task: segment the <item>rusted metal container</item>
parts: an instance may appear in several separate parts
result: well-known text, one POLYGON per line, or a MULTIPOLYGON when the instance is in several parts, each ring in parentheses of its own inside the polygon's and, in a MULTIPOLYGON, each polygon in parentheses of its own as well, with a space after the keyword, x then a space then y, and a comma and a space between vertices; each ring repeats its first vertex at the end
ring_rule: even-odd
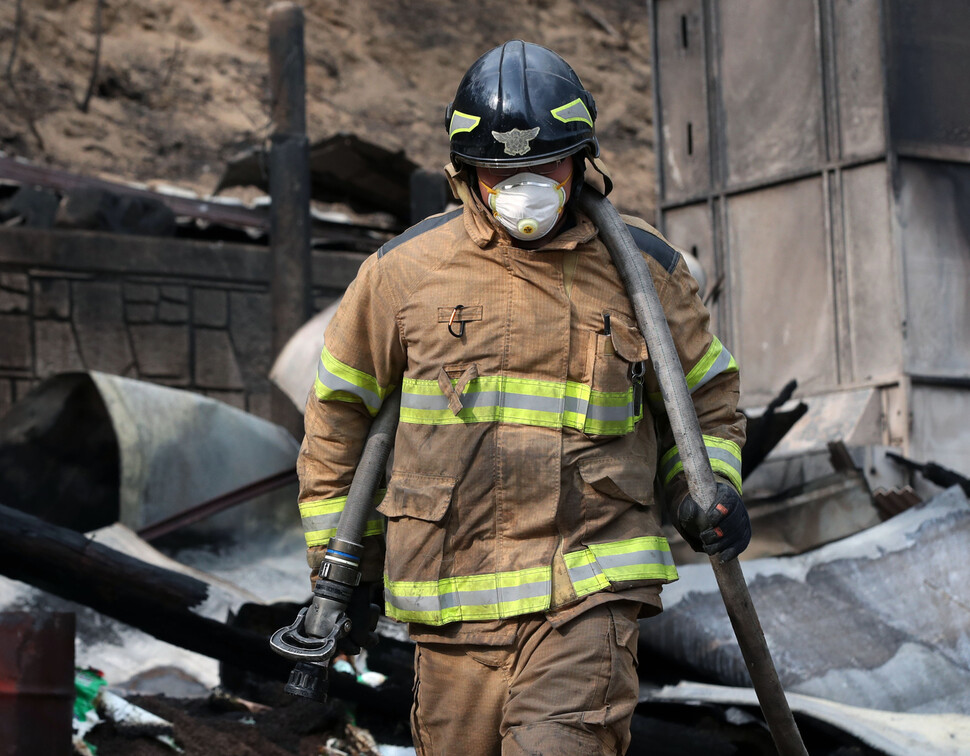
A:
POLYGON ((75 617, 74 613, 50 613, 0 612, 0 756, 68 756, 72 751, 72 726, 74 691, 74 651, 75 617))

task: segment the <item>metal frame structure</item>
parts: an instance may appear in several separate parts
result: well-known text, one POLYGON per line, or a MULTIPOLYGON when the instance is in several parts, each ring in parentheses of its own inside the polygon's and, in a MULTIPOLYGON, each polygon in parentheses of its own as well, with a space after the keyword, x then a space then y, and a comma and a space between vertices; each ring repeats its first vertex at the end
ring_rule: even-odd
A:
POLYGON ((712 281, 722 282, 720 295, 711 304, 714 327, 744 366, 743 401, 749 407, 766 403, 789 378, 798 378, 802 396, 823 398, 846 392, 871 392, 853 441, 900 446, 915 457, 931 457, 963 470, 970 451, 970 430, 952 418, 970 415, 970 233, 970 104, 960 77, 970 59, 970 6, 955 0, 649 0, 653 55, 659 226, 673 243, 698 256, 712 281))

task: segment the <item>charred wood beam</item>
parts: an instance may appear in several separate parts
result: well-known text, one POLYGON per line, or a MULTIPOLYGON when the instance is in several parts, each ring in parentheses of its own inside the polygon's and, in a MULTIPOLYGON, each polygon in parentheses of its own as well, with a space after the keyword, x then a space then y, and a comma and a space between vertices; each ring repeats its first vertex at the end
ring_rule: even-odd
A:
POLYGON ((89 176, 85 176, 58 169, 33 165, 8 157, 0 156, 0 178, 28 185, 41 186, 62 191, 78 189, 101 189, 122 195, 162 200, 177 215, 195 218, 221 224, 268 230, 271 223, 267 211, 216 202, 170 195, 89 176))
MULTIPOLYGON (((210 657, 273 680, 287 680, 292 663, 272 653, 265 635, 234 627, 193 612, 208 598, 210 585, 196 578, 152 565, 97 543, 74 531, 56 526, 12 508, 0 504, 0 574, 29 584, 131 625, 161 640, 210 657)), ((331 696, 386 710, 404 716, 410 703, 409 696, 396 689, 379 691, 338 675, 332 675, 331 696)))
MULTIPOLYGON (((306 135, 304 21, 302 7, 290 2, 278 2, 269 7, 269 53, 271 93, 275 131, 270 140, 269 165, 269 187, 272 200, 270 211, 270 243, 272 254, 272 354, 279 354, 293 334, 308 320, 312 313, 312 289, 309 143, 306 135)), ((302 418, 282 392, 273 390, 270 408, 274 421, 290 430, 299 438, 302 431, 302 418)))

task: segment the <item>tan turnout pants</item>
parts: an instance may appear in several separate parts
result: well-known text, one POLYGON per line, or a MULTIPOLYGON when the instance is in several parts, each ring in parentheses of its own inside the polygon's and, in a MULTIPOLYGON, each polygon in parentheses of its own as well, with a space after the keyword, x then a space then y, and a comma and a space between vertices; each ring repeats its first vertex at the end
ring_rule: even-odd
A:
POLYGON ((505 646, 484 646, 418 643, 415 656, 415 695, 410 724, 418 756, 534 756, 563 756, 625 753, 630 741, 630 725, 639 690, 637 674, 638 603, 616 600, 593 608, 555 629, 543 616, 531 615, 518 620, 515 641, 505 646))

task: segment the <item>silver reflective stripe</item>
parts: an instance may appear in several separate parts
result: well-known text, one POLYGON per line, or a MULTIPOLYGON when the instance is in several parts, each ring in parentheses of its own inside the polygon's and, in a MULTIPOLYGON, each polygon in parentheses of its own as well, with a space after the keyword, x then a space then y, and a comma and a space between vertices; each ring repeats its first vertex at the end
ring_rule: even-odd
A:
POLYGON ((399 596, 392 593, 392 586, 387 588, 385 598, 391 605, 403 611, 414 612, 436 612, 459 607, 492 606, 522 600, 549 596, 551 592, 551 581, 545 580, 513 587, 499 587, 477 590, 455 590, 437 595, 419 596, 399 596))
POLYGON ((571 396, 566 396, 564 411, 574 413, 583 416, 587 415, 589 404, 588 398, 584 398, 571 396))
MULTIPOLYGON (((461 394, 461 400, 464 408, 497 407, 554 413, 559 414, 563 411, 584 415, 592 419, 602 421, 622 421, 632 416, 632 401, 624 405, 614 406, 603 406, 592 403, 588 400, 569 396, 563 398, 545 397, 497 391, 484 391, 461 394)), ((448 398, 441 394, 431 395, 405 393, 402 397, 402 407, 418 410, 444 410, 449 408, 448 398)))
POLYGON ((577 101, 551 111, 555 118, 561 121, 566 122, 578 120, 586 122, 592 127, 592 118, 586 106, 581 100, 577 101))
POLYGON ((342 510, 336 512, 325 514, 302 517, 303 528, 306 533, 313 533, 319 531, 336 529, 342 510))
POLYGON ((650 564, 662 564, 668 566, 675 565, 670 551, 656 550, 650 549, 615 555, 603 554, 597 554, 596 559, 602 569, 607 570, 625 567, 650 564))
POLYGON ((574 586, 582 581, 597 577, 602 575, 602 570, 599 564, 595 560, 593 562, 570 568, 567 571, 574 586))
POLYGON ((332 391, 340 391, 352 394, 359 397, 367 407, 375 411, 382 406, 382 399, 375 393, 342 378, 329 371, 321 358, 318 364, 317 377, 324 386, 332 391))
POLYGON ((453 137, 455 133, 465 132, 469 132, 473 130, 477 127, 481 118, 456 111, 453 113, 449 128, 449 137, 453 137))
POLYGON ((737 457, 729 451, 717 447, 707 446, 706 449, 710 460, 716 459, 722 461, 738 471, 739 475, 741 471, 741 464, 737 457))
POLYGON ((694 386, 690 388, 690 393, 694 392, 723 372, 728 368, 733 358, 730 352, 722 346, 721 352, 708 370, 694 386))
MULTIPOLYGON (((736 456, 729 451, 716 446, 705 446, 709 460, 718 460, 723 462, 737 470, 740 475, 741 470, 741 463, 736 456)), ((665 462, 661 470, 661 480, 665 480, 670 472, 681 460, 679 451, 665 462)))
POLYGON ((587 418, 600 421, 623 421, 633 416, 632 401, 626 405, 616 406, 603 406, 590 403, 587 412, 587 418))
MULTIPOLYGON (((563 404, 562 398, 544 397, 498 391, 465 392, 461 397, 462 405, 467 408, 499 407, 556 413, 560 414, 563 404)), ((414 394, 405 392, 402 396, 402 407, 420 410, 444 410, 449 408, 449 400, 443 394, 433 395, 414 394)))

